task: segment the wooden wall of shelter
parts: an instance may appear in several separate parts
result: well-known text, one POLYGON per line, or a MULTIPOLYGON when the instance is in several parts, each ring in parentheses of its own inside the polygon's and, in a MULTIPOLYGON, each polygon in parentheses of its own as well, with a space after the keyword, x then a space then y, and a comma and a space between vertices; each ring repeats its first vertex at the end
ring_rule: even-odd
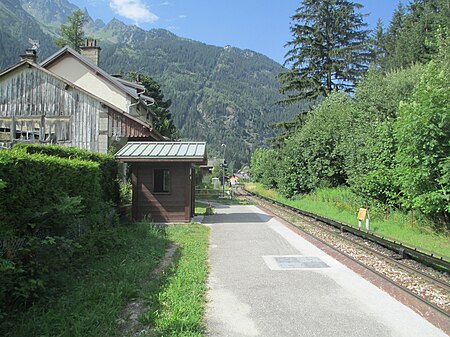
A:
POLYGON ((187 162, 183 163, 177 162, 162 162, 160 163, 132 163, 132 179, 133 189, 132 212, 133 220, 139 221, 144 219, 158 223, 188 223, 194 214, 195 192, 195 173, 194 175, 192 164, 187 162), (170 184, 168 192, 155 192, 155 170, 162 170, 162 169, 170 171, 170 184))
POLYGON ((145 128, 142 123, 129 118, 122 112, 117 111, 89 93, 34 65, 25 62, 12 70, 3 73, 0 77, 0 144, 7 145, 20 141, 54 143, 65 146, 72 146, 96 152, 106 152, 111 137, 150 137, 150 130, 145 128))

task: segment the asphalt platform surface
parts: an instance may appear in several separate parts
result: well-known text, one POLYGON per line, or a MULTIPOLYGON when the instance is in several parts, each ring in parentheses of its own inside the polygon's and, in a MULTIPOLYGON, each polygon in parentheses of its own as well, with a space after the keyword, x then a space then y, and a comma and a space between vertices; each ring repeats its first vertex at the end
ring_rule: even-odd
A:
POLYGON ((226 337, 254 336, 337 337, 413 337, 443 337, 447 335, 420 316, 289 229, 279 221, 254 206, 217 206, 215 208, 216 214, 204 218, 204 224, 211 227, 209 289, 207 295, 206 322, 208 336, 226 337))

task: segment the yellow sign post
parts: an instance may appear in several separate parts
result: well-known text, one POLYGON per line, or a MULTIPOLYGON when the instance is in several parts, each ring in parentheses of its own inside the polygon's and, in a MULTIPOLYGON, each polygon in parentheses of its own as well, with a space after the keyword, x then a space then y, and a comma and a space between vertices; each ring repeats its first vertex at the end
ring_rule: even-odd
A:
POLYGON ((369 220, 368 213, 366 208, 360 208, 357 217, 358 221, 358 225, 359 229, 361 229, 362 223, 362 221, 366 220, 366 230, 369 230, 369 220))
POLYGON ((365 220, 367 212, 367 209, 363 208, 360 208, 358 214, 357 218, 360 222, 361 221, 365 220))

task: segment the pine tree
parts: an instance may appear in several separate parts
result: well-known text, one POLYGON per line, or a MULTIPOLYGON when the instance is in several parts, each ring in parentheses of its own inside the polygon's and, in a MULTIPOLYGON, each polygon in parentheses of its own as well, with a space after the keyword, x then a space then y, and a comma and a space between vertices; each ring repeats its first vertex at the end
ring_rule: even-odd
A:
POLYGON ((385 35, 382 20, 378 19, 376 28, 372 36, 372 45, 374 62, 378 67, 382 63, 386 55, 385 35))
POLYGON ((386 47, 386 58, 384 62, 384 68, 388 70, 400 68, 405 68, 416 62, 425 63, 432 59, 437 53, 435 32, 440 28, 450 30, 450 7, 447 0, 413 0, 407 8, 399 4, 393 15, 391 22, 385 35, 386 47))
POLYGON ((154 80, 151 76, 134 72, 130 72, 127 77, 130 80, 135 81, 145 86, 146 89, 145 94, 155 100, 155 104, 151 106, 151 110, 155 113, 156 117, 154 121, 154 125, 155 129, 163 135, 169 138, 173 139, 178 137, 178 131, 173 122, 172 116, 169 109, 172 103, 170 99, 168 100, 164 100, 164 94, 162 93, 160 84, 154 80))
POLYGON ((56 46, 61 48, 67 45, 72 48, 78 52, 80 52, 80 47, 82 46, 85 39, 85 34, 83 28, 83 26, 87 19, 85 15, 81 10, 77 9, 67 18, 68 22, 66 25, 62 24, 60 28, 61 32, 61 37, 55 39, 54 41, 56 46))
POLYGON ((292 19, 291 30, 294 39, 285 45, 291 48, 286 54, 285 65, 289 69, 278 76, 281 83, 281 92, 289 96, 283 101, 289 104, 305 99, 314 99, 318 97, 326 97, 334 90, 349 92, 353 90, 354 84, 358 81, 370 62, 371 56, 368 46, 368 31, 364 29, 367 25, 363 20, 364 15, 357 12, 363 5, 344 0, 303 0, 292 19))

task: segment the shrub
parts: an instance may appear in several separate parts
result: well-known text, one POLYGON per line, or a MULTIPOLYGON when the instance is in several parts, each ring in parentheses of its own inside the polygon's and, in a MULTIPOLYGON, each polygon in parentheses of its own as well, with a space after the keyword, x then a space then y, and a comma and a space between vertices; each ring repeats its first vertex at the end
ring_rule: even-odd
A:
POLYGON ((346 183, 346 174, 344 170, 344 157, 345 151, 343 143, 349 128, 349 122, 354 108, 350 99, 345 93, 333 92, 310 112, 303 127, 296 131, 291 137, 286 140, 281 152, 278 173, 278 186, 280 191, 284 196, 291 197, 296 194, 307 193, 320 186, 338 186, 346 183))
POLYGON ((425 214, 432 216, 437 223, 450 227, 450 187, 449 176, 450 160, 449 156, 450 150, 450 115, 448 105, 450 97, 448 72, 450 68, 447 64, 439 64, 433 61, 427 66, 422 77, 419 82, 410 102, 401 104, 399 111, 399 116, 396 122, 395 135, 398 142, 398 148, 396 156, 397 165, 396 169, 403 199, 403 205, 420 210, 425 214))
MULTIPOLYGON (((40 153, 31 154, 20 145, 13 151, 0 151, 0 280, 0 308, 18 308, 28 304, 48 293, 48 287, 54 285, 54 273, 70 266, 73 256, 80 252, 79 238, 89 233, 110 226, 116 221, 115 211, 104 199, 105 194, 101 184, 104 178, 98 162, 82 160, 77 157, 63 156, 50 156, 40 153)), ((0 317, 5 314, 0 311, 0 317)))
POLYGON ((84 214, 94 213, 102 199, 102 190, 100 184, 101 177, 99 167, 97 163, 73 159, 67 159, 37 154, 31 155, 21 151, 1 151, 0 156, 0 179, 6 182, 6 187, 0 190, 0 234, 4 234, 3 229, 8 228, 21 235, 35 233, 41 228, 48 228, 47 220, 54 210, 52 207, 59 204, 63 197, 79 197, 84 214))
POLYGON ((256 150, 253 154, 251 160, 251 166, 250 173, 254 181, 261 182, 265 186, 269 188, 277 187, 276 186, 277 171, 276 173, 277 166, 276 163, 278 156, 277 152, 273 149, 268 149, 262 148, 256 150))
POLYGON ((49 145, 31 144, 19 143, 14 146, 14 150, 23 150, 30 154, 43 154, 62 158, 73 159, 77 159, 85 161, 90 161, 98 163, 102 174, 101 184, 104 196, 103 197, 105 201, 111 201, 113 204, 118 205, 120 201, 119 185, 117 180, 118 170, 118 164, 113 156, 83 150, 73 147, 66 147, 55 145, 49 145))

